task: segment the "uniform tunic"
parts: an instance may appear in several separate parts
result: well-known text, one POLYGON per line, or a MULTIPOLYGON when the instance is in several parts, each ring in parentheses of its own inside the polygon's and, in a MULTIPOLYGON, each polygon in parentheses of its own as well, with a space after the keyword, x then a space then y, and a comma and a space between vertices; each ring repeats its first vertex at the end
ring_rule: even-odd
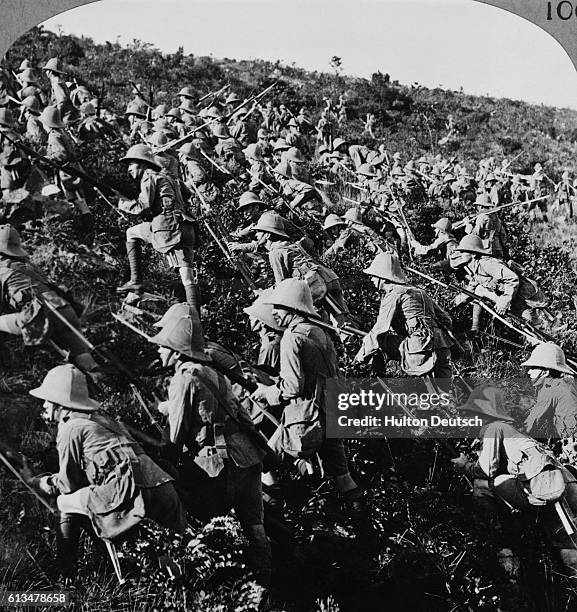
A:
POLYGON ((538 384, 538 391, 536 401, 526 421, 526 429, 533 437, 546 438, 552 437, 561 438, 577 437, 577 386, 574 378, 564 377, 562 378, 546 378, 538 384))
POLYGON ((423 290, 407 285, 392 285, 382 297, 377 321, 364 339, 361 347, 356 357, 356 361, 364 361, 380 349, 379 336, 388 334, 403 340, 398 347, 398 354, 393 347, 397 342, 384 342, 384 351, 394 358, 401 358, 401 365, 408 374, 425 374, 430 373, 441 378, 451 378, 451 369, 449 360, 450 348, 454 343, 448 332, 452 326, 452 318, 423 290), (427 366, 432 353, 436 353, 436 363, 427 366))

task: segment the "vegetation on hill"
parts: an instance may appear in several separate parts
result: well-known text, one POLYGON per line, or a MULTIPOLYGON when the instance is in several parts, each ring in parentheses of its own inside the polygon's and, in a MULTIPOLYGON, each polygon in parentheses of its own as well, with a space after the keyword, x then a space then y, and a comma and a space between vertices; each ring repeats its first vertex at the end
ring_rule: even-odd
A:
MULTIPOLYGON (((531 611, 558 610, 559 602, 552 586, 552 563, 533 525, 515 516, 508 528, 524 569, 515 581, 494 561, 503 543, 494 530, 474 518, 468 486, 451 469, 446 451, 431 440, 351 441, 348 446, 355 477, 367 488, 373 535, 354 539, 351 523, 340 510, 334 490, 313 479, 286 479, 287 514, 299 537, 298 547, 290 553, 276 546, 275 591, 265 597, 256 583, 247 582, 242 562, 242 537, 234 518, 218 518, 206 526, 195 525, 196 537, 186 543, 148 525, 122 545, 121 562, 130 584, 118 588, 109 561, 99 556, 88 541, 73 596, 76 610, 255 610, 370 610, 502 610, 531 611)), ((177 53, 167 55, 139 40, 124 48, 116 43, 97 44, 90 39, 54 34, 37 27, 14 44, 6 59, 11 68, 27 57, 40 66, 50 57, 59 56, 78 80, 104 96, 103 105, 122 115, 131 96, 130 80, 152 94, 153 103, 173 102, 180 87, 190 84, 200 96, 227 83, 242 97, 280 78, 276 100, 296 112, 304 105, 317 120, 326 98, 346 93, 349 120, 343 135, 355 142, 375 143, 361 134, 365 113, 377 116, 376 140, 407 159, 431 152, 454 156, 472 168, 481 157, 520 156, 511 168, 527 175, 538 160, 554 181, 565 168, 577 172, 577 112, 417 86, 407 87, 378 72, 369 80, 305 71, 279 62, 220 60, 177 53), (439 146, 450 114, 459 133, 448 149, 439 146)), ((57 283, 68 286, 85 307, 83 322, 88 337, 96 344, 104 344, 130 364, 149 364, 155 356, 154 348, 113 322, 109 312, 119 307, 113 289, 127 270, 123 251, 125 223, 100 200, 95 207, 95 240, 87 246, 71 221, 20 228, 33 261, 57 283)), ((12 590, 51 590, 54 586, 52 519, 10 477, 0 479, 0 587, 12 590)), ((574 222, 556 220, 531 234, 526 222, 509 214, 514 257, 552 298, 552 308, 571 314, 560 338, 569 349, 577 350, 572 297, 576 281, 572 236, 576 235, 574 222)), ((54 469, 53 449, 39 416, 40 406, 27 394, 60 359, 48 349, 24 349, 18 341, 12 342, 13 366, 0 373, 0 416, 6 437, 33 459, 39 470, 54 469)), ((241 309, 253 299, 206 235, 199 251, 201 287, 207 311, 205 335, 252 359, 257 347, 241 309)), ((359 272, 367 263, 363 253, 345 253, 333 266, 345 281, 348 302, 366 329, 374 320, 378 304, 371 285, 359 272)), ((90 172, 126 192, 135 191, 120 160, 125 151, 123 145, 84 144, 82 162, 90 172)), ((479 377, 520 374, 518 365, 526 352, 489 340, 470 366, 479 377)), ((179 280, 150 250, 145 262, 148 283, 170 303, 179 292, 179 280)), ((111 412, 149 428, 130 394, 120 387, 115 393, 100 397, 111 412)), ((412 213, 418 239, 431 239, 429 223, 442 211, 424 204, 412 213)), ((238 187, 227 186, 220 203, 224 225, 232 226, 239 218, 228 203, 238 196, 238 187)), ((351 365, 351 352, 339 345, 340 360, 348 374, 363 373, 351 365)), ((439 293, 438 300, 448 306, 450 295, 439 293)), ((331 193, 336 207, 343 206, 338 193, 331 193)), ((321 238, 315 226, 306 228, 317 238, 321 238)), ((463 310, 452 312, 462 322, 463 310)))

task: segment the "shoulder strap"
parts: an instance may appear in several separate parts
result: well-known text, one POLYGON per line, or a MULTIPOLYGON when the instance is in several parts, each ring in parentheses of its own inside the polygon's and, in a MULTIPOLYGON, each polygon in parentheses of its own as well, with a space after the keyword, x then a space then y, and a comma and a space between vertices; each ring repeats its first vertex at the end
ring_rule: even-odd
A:
POLYGON ((227 400, 218 387, 201 372, 197 369, 189 370, 190 375, 200 381, 202 385, 206 387, 214 397, 225 412, 226 414, 236 422, 240 422, 237 414, 233 414, 227 400))

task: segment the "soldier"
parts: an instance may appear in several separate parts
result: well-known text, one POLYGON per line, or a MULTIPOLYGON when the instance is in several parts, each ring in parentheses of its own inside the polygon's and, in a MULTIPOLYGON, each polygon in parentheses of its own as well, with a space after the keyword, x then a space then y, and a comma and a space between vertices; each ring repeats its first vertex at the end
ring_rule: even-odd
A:
POLYGON ((181 109, 177 108, 170 108, 166 114, 166 118, 173 132, 175 132, 178 138, 182 138, 186 133, 186 129, 184 121, 182 115, 181 109))
POLYGON ((569 172, 565 170, 562 175, 561 180, 555 187, 555 192, 557 195, 557 202, 559 206, 568 206, 569 218, 573 218, 574 209, 574 205, 577 198, 577 191, 570 178, 569 172))
POLYGON ((96 110, 94 106, 91 102, 84 102, 79 106, 80 116, 80 121, 77 128, 78 139, 84 142, 89 142, 98 139, 116 139, 117 135, 111 125, 102 120, 96 116, 96 110))
POLYGON ((292 243, 285 229, 282 217, 276 213, 266 212, 259 219, 255 229, 258 241, 263 244, 268 253, 270 263, 277 287, 283 280, 293 277, 306 280, 310 288, 315 303, 321 304, 338 324, 342 324, 350 313, 344 297, 338 276, 329 268, 317 261, 298 243, 292 243))
POLYGON ((266 171, 266 166, 259 145, 255 143, 247 146, 243 151, 244 156, 249 164, 248 174, 252 177, 248 187, 250 191, 258 193, 264 188, 263 183, 266 184, 270 183, 270 178, 266 171))
POLYGON ((272 406, 284 405, 281 425, 268 443, 278 454, 285 453, 294 457, 308 457, 317 452, 323 476, 332 478, 343 499, 355 509, 360 509, 363 493, 350 475, 342 439, 327 439, 324 427, 326 411, 326 395, 327 381, 340 375, 334 346, 328 334, 309 319, 318 316, 309 287, 305 281, 293 278, 282 281, 271 294, 264 298, 263 303, 273 305, 273 314, 279 326, 285 328, 280 344, 280 366, 278 382, 271 386, 259 385, 252 397, 258 401, 265 401, 272 406))
POLYGON ((430 227, 435 228, 435 239, 433 243, 429 245, 422 245, 419 243, 413 243, 414 255, 427 256, 433 253, 436 255, 437 262, 433 265, 433 269, 440 269, 444 268, 448 265, 451 254, 454 251, 458 244, 457 240, 452 233, 452 223, 447 217, 443 217, 430 227))
MULTIPOLYGON (((574 516, 577 509, 577 480, 572 472, 559 464, 549 449, 515 428, 512 424, 514 419, 506 412, 502 391, 486 384, 475 388, 466 403, 459 410, 481 417, 483 424, 474 436, 482 441, 477 461, 469 461, 463 453, 452 461, 456 469, 470 475, 474 480, 473 497, 479 510, 492 520, 499 515, 498 498, 504 499, 508 506, 532 514, 544 530, 549 546, 554 549, 572 583, 574 589, 577 582, 577 550, 571 536, 564 527, 558 512, 565 513, 564 506, 574 516), (537 484, 532 485, 542 472, 559 470, 562 482, 557 490, 558 483, 542 487, 543 492, 561 500, 562 504, 544 501, 531 494, 538 491, 537 484)), ((500 552, 511 554, 509 548, 500 552)))
MULTIPOLYGON (((260 198, 258 194, 252 191, 247 191, 242 193, 239 199, 237 209, 240 213, 242 211, 243 215, 249 224, 243 228, 234 231, 229 235, 235 240, 244 238, 253 234, 255 230, 256 224, 262 213, 268 207, 260 198)), ((234 247, 233 250, 253 250, 234 247)))
POLYGON ((182 200, 178 197, 173 184, 167 176, 161 173, 161 167, 147 145, 133 145, 121 161, 128 163, 128 171, 131 177, 140 182, 140 193, 137 200, 119 200, 118 205, 120 210, 132 215, 144 215, 150 219, 129 228, 126 232, 126 246, 131 275, 130 280, 116 290, 120 293, 135 292, 142 292, 141 243, 150 243, 157 252, 164 254, 171 268, 178 268, 186 295, 186 301, 200 311, 200 301, 193 263, 196 238, 193 226, 184 213, 182 200))
POLYGON ((488 250, 493 257, 504 260, 509 258, 509 253, 506 227, 496 212, 483 212, 491 209, 494 205, 487 194, 479 194, 475 203, 480 213, 471 222, 467 217, 465 220, 465 233, 479 236, 483 242, 483 246, 488 250))
POLYGON ((258 580, 266 586, 270 578, 271 562, 270 546, 263 525, 264 517, 261 480, 263 449, 256 444, 252 435, 253 427, 250 418, 233 394, 229 380, 211 367, 211 358, 206 352, 201 324, 197 318, 186 315, 171 318, 151 341, 159 346, 159 354, 164 367, 173 366, 175 373, 170 382, 167 400, 159 404, 158 410, 168 417, 168 434, 179 458, 179 470, 191 491, 187 506, 194 515, 202 519, 226 513, 232 506, 249 541, 248 561, 258 580), (185 446, 189 451, 183 456, 185 446))
POLYGON ((45 146, 47 142, 47 135, 39 118, 40 112, 40 104, 38 100, 35 96, 29 96, 23 99, 22 104, 23 113, 26 120, 26 129, 24 136, 30 143, 36 146, 41 147, 45 146))
POLYGON ((311 177, 307 169, 307 160, 299 149, 295 147, 291 147, 286 153, 285 160, 288 162, 292 179, 306 183, 310 183, 311 177))
MULTIPOLYGON (((79 168, 78 155, 74 141, 64 130, 65 126, 61 119, 59 110, 53 106, 48 106, 41 113, 40 120, 48 134, 47 148, 45 156, 62 167, 67 164, 79 168)), ((82 229, 88 232, 92 229, 93 222, 91 213, 86 200, 84 189, 81 180, 67 173, 64 169, 59 169, 58 174, 59 182, 68 199, 72 201, 76 210, 80 215, 82 229)))
POLYGON ((161 469, 147 456, 121 423, 99 413, 100 404, 89 397, 85 376, 72 365, 63 365, 49 370, 40 387, 30 391, 31 396, 44 400, 44 419, 58 424, 57 447, 59 458, 59 471, 55 474, 30 479, 30 483, 47 495, 56 497, 59 514, 57 537, 57 555, 59 568, 64 577, 71 578, 75 576, 80 532, 83 528, 104 540, 114 540, 136 525, 145 517, 182 534, 187 526, 186 517, 170 476, 161 469))
POLYGON ((198 139, 193 139, 190 143, 186 143, 181 146, 179 150, 179 155, 183 176, 185 186, 193 193, 195 185, 209 206, 216 201, 219 194, 219 190, 211 179, 211 171, 207 167, 207 163, 201 154, 203 143, 198 139))
POLYGON ((47 281, 35 267, 26 262, 27 254, 21 245, 20 236, 16 230, 9 225, 1 225, 0 230, 0 311, 6 312, 0 316, 0 332, 23 337, 24 345, 37 346, 51 339, 59 348, 68 352, 71 360, 84 371, 89 373, 95 378, 99 377, 99 368, 90 353, 87 345, 74 330, 80 331, 80 323, 74 309, 64 297, 60 289, 47 281))
POLYGON ((527 360, 521 364, 528 369, 528 373, 537 391, 536 403, 532 407, 525 424, 526 431, 535 438, 575 438, 577 434, 577 388, 574 377, 576 373, 566 363, 565 355, 562 348, 552 342, 547 342, 536 346, 527 360))
POLYGON ((257 127, 250 117, 246 109, 242 109, 231 118, 233 124, 231 130, 231 136, 237 140, 244 147, 257 142, 257 127))
MULTIPOLYGON (((491 256, 490 252, 484 246, 480 238, 475 235, 467 235, 462 239, 452 255, 450 262, 454 269, 462 268, 467 275, 468 281, 467 289, 482 297, 491 300, 495 305, 495 309, 498 314, 504 314, 510 310, 512 314, 519 316, 532 324, 538 324, 540 320, 538 310, 546 307, 547 299, 534 282, 524 276, 520 276, 501 261, 491 256)), ((481 319, 481 308, 478 304, 474 304, 473 311, 473 321, 471 331, 474 334, 478 333, 481 319)), ((471 299, 465 294, 459 294, 455 299, 455 304, 459 305, 471 299)))
POLYGON ((279 325, 273 315, 273 307, 264 301, 271 295, 273 289, 268 289, 263 291, 249 307, 243 308, 243 311, 250 317, 250 325, 251 331, 258 333, 260 338, 260 345, 257 365, 265 370, 272 375, 278 375, 280 363, 280 343, 284 328, 279 325))
POLYGON ((382 237, 370 227, 364 223, 362 209, 355 207, 350 207, 344 214, 343 219, 351 230, 360 237, 366 251, 372 255, 376 255, 379 252, 397 252, 400 246, 400 241, 398 235, 392 241, 386 237, 382 237))
POLYGON ((327 234, 332 243, 323 255, 323 258, 329 257, 337 254, 341 250, 347 247, 347 246, 354 238, 354 232, 349 228, 347 226, 346 222, 339 216, 331 212, 325 219, 323 225, 323 229, 327 234))
POLYGON ((0 157, 0 188, 5 194, 10 191, 18 189, 24 186, 31 170, 31 165, 30 160, 12 143, 20 140, 20 135, 14 131, 15 125, 15 120, 10 110, 5 108, 0 108, 0 144, 1 148, 0 157))
POLYGON ((288 161, 282 161, 274 168, 274 172, 284 195, 289 200, 288 205, 291 210, 296 211, 300 208, 305 209, 308 213, 321 220, 324 212, 324 207, 320 193, 311 185, 303 181, 293 178, 290 166, 288 161))
POLYGON ((82 104, 89 102, 94 98, 86 86, 80 85, 74 88, 70 93, 70 97, 71 101, 75 108, 79 109, 82 104))
POLYGON ((51 58, 43 68, 50 82, 51 88, 51 104, 57 108, 64 124, 68 124, 74 121, 78 118, 78 113, 71 101, 69 90, 62 76, 66 74, 62 67, 61 61, 57 58, 51 58))
MULTIPOLYGON (((547 195, 545 187, 545 182, 546 176, 540 163, 534 165, 534 173, 529 177, 530 189, 531 193, 529 199, 535 199, 547 195)), ((535 207, 540 210, 543 222, 547 223, 548 221, 547 211, 548 207, 547 200, 545 199, 530 204, 528 210, 533 219, 535 215, 535 207)))
POLYGON ((270 142, 271 136, 269 131, 265 128, 260 128, 257 133, 257 145, 258 145, 262 155, 265 158, 272 158, 272 146, 270 142))
POLYGON ((363 340, 362 345, 355 358, 356 362, 364 362, 380 350, 384 353, 385 358, 399 361, 403 371, 412 376, 430 376, 437 379, 445 379, 438 385, 444 388, 451 384, 452 370, 450 358, 451 348, 455 343, 451 335, 452 319, 424 290, 411 286, 402 270, 398 257, 390 253, 379 253, 368 268, 362 271, 366 274, 372 276, 374 285, 381 294, 381 302, 377 321, 363 340))
POLYGON ((236 176, 240 174, 242 170, 244 160, 244 156, 242 152, 242 146, 240 142, 231 136, 226 124, 215 122, 212 127, 213 134, 217 139, 217 143, 214 148, 214 152, 218 156, 219 160, 230 173, 236 176))

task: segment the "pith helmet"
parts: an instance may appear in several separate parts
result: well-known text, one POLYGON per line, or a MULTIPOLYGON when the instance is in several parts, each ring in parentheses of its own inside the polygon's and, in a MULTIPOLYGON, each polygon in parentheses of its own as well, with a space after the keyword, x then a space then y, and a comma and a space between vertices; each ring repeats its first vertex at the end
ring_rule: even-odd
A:
POLYGON ((50 184, 44 186, 41 191, 41 195, 47 197, 49 197, 57 195, 62 194, 62 190, 56 185, 52 183, 48 183, 50 184))
POLYGON ((562 175, 562 179, 566 180, 569 179, 569 171, 565 170, 562 175))
POLYGON ((457 251, 464 252, 475 253, 483 255, 489 255, 490 251, 484 247, 483 243, 480 237, 476 235, 465 235, 461 240, 458 245, 456 249, 457 251))
POLYGON ((10 225, 0 225, 0 253, 15 257, 26 257, 27 255, 26 251, 22 248, 20 235, 16 229, 10 225))
POLYGON ((387 281, 399 284, 408 284, 408 281, 401 267, 399 259, 397 255, 390 253, 379 253, 368 268, 363 270, 365 274, 377 277, 387 281))
POLYGON ((285 161, 281 161, 273 170, 275 173, 287 179, 291 179, 292 175, 289 164, 285 161))
POLYGON ((477 206, 488 208, 492 208, 493 207, 493 203, 491 201, 489 194, 485 193, 480 193, 482 194, 478 194, 475 203, 476 207, 477 206))
POLYGON ((265 212, 260 217, 255 227, 255 231, 261 231, 273 234, 281 237, 288 238, 289 237, 285 230, 283 220, 281 216, 273 212, 265 212))
POLYGON ((0 110, 0 125, 7 127, 14 127, 14 118, 12 113, 9 109, 2 107, 0 110))
POLYGON ((211 357, 205 353, 205 345, 202 326, 198 317, 191 317, 190 314, 176 318, 171 318, 156 336, 152 337, 150 341, 164 347, 166 347, 200 362, 211 362, 211 357))
POLYGON ((238 208, 240 210, 249 206, 266 206, 261 200, 257 194, 251 191, 246 191, 239 197, 238 208))
POLYGON ((487 416, 497 420, 513 421, 514 419, 506 413, 504 398, 501 390, 489 384, 483 384, 473 389, 466 403, 458 408, 459 410, 487 416))
POLYGON ((153 147, 160 147, 168 143, 169 141, 168 133, 163 130, 161 131, 156 131, 146 138, 149 145, 153 147))
POLYGON ((231 92, 227 97, 225 101, 226 104, 231 104, 235 103, 240 102, 242 101, 240 97, 235 92, 231 92))
POLYGON ((40 89, 37 87, 33 85, 29 85, 23 88, 22 88, 18 94, 21 99, 25 99, 27 97, 32 96, 36 96, 40 93, 40 89))
POLYGON ((183 155, 189 159, 195 160, 199 160, 199 154, 198 149, 193 142, 189 142, 184 144, 178 149, 179 153, 183 155))
POLYGON ((314 307, 311 291, 306 281, 293 278, 282 280, 270 295, 263 299, 263 303, 281 307, 307 315, 317 316, 319 314, 314 307))
POLYGON ((32 67, 32 65, 29 59, 25 58, 21 63, 18 69, 22 71, 32 67))
POLYGON ((36 77, 33 69, 25 69, 18 75, 19 79, 22 83, 27 83, 29 84, 36 83, 36 77))
POLYGON ((157 118, 165 117, 169 109, 167 104, 159 104, 158 106, 153 109, 152 114, 157 118))
POLYGON ((261 139, 262 138, 268 138, 271 136, 266 128, 259 128, 257 134, 257 138, 261 139))
POLYGON ((51 58, 42 69, 46 71, 51 71, 59 74, 63 74, 66 72, 61 68, 63 68, 62 64, 59 58, 51 58))
POLYGON ((210 106, 207 110, 205 114, 206 117, 211 118, 218 119, 222 117, 222 114, 220 110, 215 106, 210 106))
POLYGON ((160 171, 161 167, 156 160, 149 146, 145 144, 134 144, 127 152, 125 156, 120 159, 120 161, 129 163, 132 162, 138 162, 143 163, 160 171))
POLYGON ((538 345, 534 348, 530 356, 522 365, 529 368, 533 367, 556 370, 557 371, 572 374, 576 373, 567 365, 565 355, 563 349, 558 345, 552 342, 546 342, 538 345))
POLYGON ((290 149, 290 144, 289 146, 284 138, 278 138, 274 144, 272 149, 276 152, 280 151, 284 151, 290 149))
POLYGON ((368 177, 376 177, 377 175, 375 171, 374 167, 369 164, 365 163, 362 163, 357 170, 357 173, 368 177))
POLYGON ((155 327, 162 328, 166 326, 170 321, 186 316, 190 316, 191 318, 200 320, 196 308, 185 302, 172 304, 164 314, 161 319, 153 324, 155 327))
POLYGON ((256 161, 263 161, 263 157, 261 151, 261 149, 259 145, 255 143, 248 145, 244 150, 243 148, 243 153, 247 159, 252 159, 256 161))
POLYGON ((306 159, 300 150, 296 147, 292 147, 287 150, 286 159, 293 162, 298 163, 302 163, 306 162, 306 159))
POLYGON ((268 327, 278 331, 282 331, 285 329, 278 325, 272 313, 273 306, 265 300, 274 292, 274 288, 269 288, 261 293, 253 303, 251 306, 243 308, 243 311, 248 315, 256 319, 268 327))
POLYGON ((64 126, 61 117, 60 112, 58 108, 54 106, 46 106, 41 114, 39 118, 45 127, 50 128, 63 128, 64 126))
POLYGON ((362 216, 362 212, 359 208, 355 207, 351 207, 346 211, 343 218, 353 223, 362 224, 363 222, 362 216))
POLYGON ((50 370, 46 375, 40 387, 33 389, 29 391, 30 395, 46 401, 54 403, 66 408, 84 412, 92 412, 100 409, 100 404, 96 401, 90 398, 88 392, 86 377, 81 371, 71 364, 67 364, 58 366, 50 370))
POLYGON ((180 109, 176 107, 173 107, 175 108, 171 108, 166 114, 166 117, 171 117, 182 123, 183 122, 182 118, 182 114, 180 109))
POLYGON ((339 137, 333 141, 333 151, 335 151, 342 146, 344 146, 348 144, 347 141, 339 137))
POLYGON ((442 218, 441 218, 433 224, 432 223, 431 227, 444 231, 449 232, 452 228, 452 223, 450 219, 445 217, 444 217, 442 218))
POLYGON ((131 101, 127 106, 125 113, 126 116, 133 115, 145 119, 146 117, 146 109, 142 105, 135 101, 131 101))
POLYGON ((186 98, 192 98, 194 97, 194 93, 191 87, 187 86, 185 86, 178 92, 177 96, 182 96, 186 98))
POLYGON ((323 230, 327 230, 334 227, 345 226, 346 224, 343 219, 339 216, 331 212, 325 219, 323 225, 323 230))
POLYGON ((297 128, 300 126, 294 117, 290 119, 290 120, 288 123, 288 127, 293 127, 297 128))

